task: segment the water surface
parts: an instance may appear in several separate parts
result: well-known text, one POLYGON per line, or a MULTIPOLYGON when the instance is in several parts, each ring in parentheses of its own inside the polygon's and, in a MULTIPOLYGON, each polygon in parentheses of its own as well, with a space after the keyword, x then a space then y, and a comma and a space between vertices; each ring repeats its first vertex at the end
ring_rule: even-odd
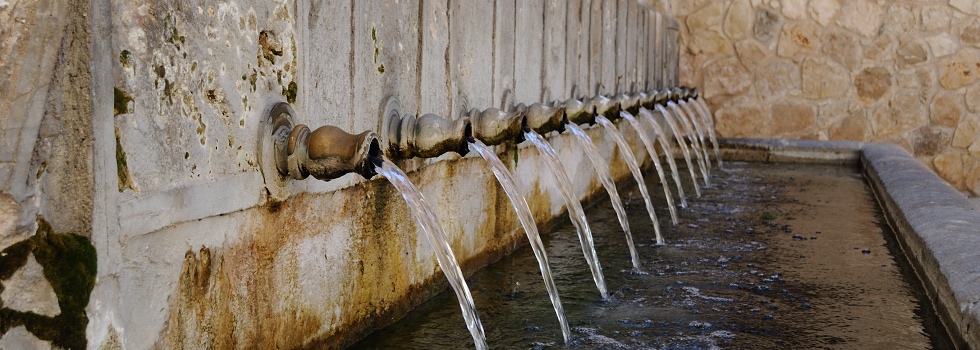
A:
MULTIPOLYGON (((667 245, 655 246, 653 229, 638 195, 627 202, 644 273, 632 273, 630 257, 614 212, 603 197, 586 209, 600 259, 604 262, 610 298, 597 298, 589 269, 581 255, 574 227, 563 224, 542 235, 574 338, 565 346, 532 251, 527 246, 469 278, 491 348, 656 349, 764 348, 769 349, 829 348, 866 349, 926 349, 952 346, 935 325, 936 317, 901 254, 896 258, 892 233, 858 169, 838 166, 730 163, 712 175, 715 186, 680 212, 680 225, 662 228, 667 245)), ((380 330, 353 347, 359 349, 469 349, 473 345, 450 291, 434 297, 393 326, 380 330)), ((647 186, 660 187, 655 174, 647 174, 647 186)), ((667 204, 661 192, 655 203, 661 211, 667 204)), ((636 190, 633 186, 620 188, 621 194, 636 190)))

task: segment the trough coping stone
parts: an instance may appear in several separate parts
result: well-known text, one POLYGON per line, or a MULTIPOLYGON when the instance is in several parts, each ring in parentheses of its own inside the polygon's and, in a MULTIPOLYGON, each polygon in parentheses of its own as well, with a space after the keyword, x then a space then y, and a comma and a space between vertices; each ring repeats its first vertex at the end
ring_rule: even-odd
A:
POLYGON ((811 163, 841 163, 861 166, 901 246, 924 284, 927 293, 958 348, 980 348, 980 251, 975 247, 980 247, 980 198, 968 198, 939 177, 902 147, 888 143, 867 143, 847 141, 829 141, 766 139, 728 139, 718 140, 727 160, 735 161, 754 160, 811 163))

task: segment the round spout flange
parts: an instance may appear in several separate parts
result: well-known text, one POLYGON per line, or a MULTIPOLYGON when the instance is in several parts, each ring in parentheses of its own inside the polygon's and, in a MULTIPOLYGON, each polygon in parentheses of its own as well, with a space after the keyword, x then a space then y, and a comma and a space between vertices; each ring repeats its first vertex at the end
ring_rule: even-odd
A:
POLYGON ((279 202, 288 198, 291 192, 291 188, 288 173, 288 163, 285 155, 289 136, 294 127, 293 117, 294 112, 288 103, 276 103, 267 114, 267 118, 262 121, 260 141, 260 155, 259 162, 265 185, 265 193, 270 201, 279 202))

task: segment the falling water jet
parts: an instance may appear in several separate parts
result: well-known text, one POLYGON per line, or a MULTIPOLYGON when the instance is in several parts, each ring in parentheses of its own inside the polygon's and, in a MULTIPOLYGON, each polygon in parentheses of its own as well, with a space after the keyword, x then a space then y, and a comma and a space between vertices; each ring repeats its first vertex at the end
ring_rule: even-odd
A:
MULTIPOLYGON (((658 222, 648 190, 636 159, 623 136, 612 122, 603 116, 597 116, 596 121, 604 127, 613 138, 620 149, 620 153, 630 170, 635 180, 643 198, 650 218, 654 227, 657 245, 664 245, 664 240, 661 234, 659 222, 658 222)), ((626 113, 625 111, 620 113, 626 113)))
POLYGON ((466 325, 472 336, 476 348, 481 350, 489 349, 481 322, 477 313, 473 299, 447 238, 440 226, 432 208, 428 204, 419 190, 398 167, 382 155, 380 158, 372 158, 371 162, 375 165, 375 171, 390 181, 402 195, 425 234, 436 255, 438 263, 456 294, 466 325))
POLYGON ((701 197, 701 192, 697 180, 697 176, 695 173, 695 168, 691 161, 691 156, 686 143, 683 139, 683 137, 679 132, 678 127, 674 121, 674 117, 662 104, 657 104, 656 107, 664 117, 664 119, 670 128, 677 141, 678 146, 681 150, 687 164, 692 180, 693 185, 695 189, 697 197, 701 197))
POLYGON ((671 145, 666 138, 666 133, 653 116, 651 111, 645 108, 640 108, 640 115, 644 116, 653 129, 661 146, 665 153, 665 157, 671 170, 674 181, 681 201, 680 206, 682 208, 687 208, 686 195, 685 195, 671 145))
MULTIPOLYGON (((631 256, 632 263, 635 270, 641 270, 640 261, 634 245, 632 236, 625 210, 605 160, 587 134, 575 124, 570 122, 566 126, 577 138, 582 146, 584 151, 593 164, 599 179, 605 188, 609 196, 618 219, 624 231, 631 256)), ((601 117, 597 115, 596 118, 601 117)))
POLYGON ((693 107, 691 103, 681 100, 677 103, 686 113, 689 117, 691 123, 694 127, 697 133, 698 138, 702 148, 701 148, 705 162, 710 174, 711 167, 710 156, 708 153, 708 147, 704 135, 705 134, 704 130, 707 129, 707 125, 702 121, 703 117, 698 113, 696 111, 696 107, 693 107))
MULTIPOLYGON (((708 167, 706 153, 703 153, 703 149, 694 127, 691 125, 688 113, 680 108, 679 105, 672 101, 669 101, 668 106, 676 118, 674 121, 677 122, 679 127, 683 128, 684 137, 687 137, 690 142, 691 149, 693 151, 696 162, 702 175, 705 186, 710 186, 708 167)), ((678 142, 683 142, 682 138, 678 136, 678 142)))
POLYGON ((494 152, 480 141, 475 139, 469 141, 470 148, 480 154, 488 164, 513 206, 523 227, 539 265, 544 282, 559 321, 565 343, 569 344, 571 340, 571 334, 568 324, 551 271, 544 245, 541 240, 538 230, 525 198, 519 193, 515 182, 511 174, 494 152))
POLYGON ((595 251, 592 233, 586 221, 584 210, 574 194, 570 181, 553 148, 536 132, 529 130, 525 130, 525 138, 534 144, 552 172, 559 190, 566 202, 566 206, 573 224, 576 228, 582 249, 593 276, 594 281, 603 299, 608 299, 608 294, 599 262, 595 251))
MULTIPOLYGON (((723 169, 723 161, 720 152, 716 136, 715 127, 713 119, 703 100, 696 96, 695 96, 693 104, 702 116, 708 130, 709 136, 714 149, 717 163, 719 169, 723 169)), ((695 90, 695 95, 697 95, 697 91, 695 90)))
POLYGON ((650 157, 654 164, 662 185, 670 214, 672 223, 675 227, 678 223, 678 220, 675 206, 662 165, 653 143, 649 136, 643 128, 638 119, 628 112, 625 111, 621 112, 622 117, 628 121, 636 131, 650 156, 650 157))

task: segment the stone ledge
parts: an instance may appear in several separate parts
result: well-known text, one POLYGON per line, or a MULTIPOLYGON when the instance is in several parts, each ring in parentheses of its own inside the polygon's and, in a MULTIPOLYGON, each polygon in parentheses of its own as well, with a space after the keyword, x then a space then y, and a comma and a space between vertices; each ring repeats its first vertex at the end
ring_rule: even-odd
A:
POLYGON ((904 149, 894 144, 829 141, 801 141, 770 139, 719 139, 725 160, 750 161, 851 164, 861 166, 899 242, 924 285, 926 291, 958 348, 980 348, 980 249, 980 211, 975 200, 969 199, 944 181, 904 149))
POLYGON ((951 332, 959 348, 980 348, 980 266, 980 213, 968 199, 911 156, 908 152, 894 144, 869 144, 862 148, 862 162, 867 176, 903 248, 909 255, 916 270, 947 329, 951 332))

